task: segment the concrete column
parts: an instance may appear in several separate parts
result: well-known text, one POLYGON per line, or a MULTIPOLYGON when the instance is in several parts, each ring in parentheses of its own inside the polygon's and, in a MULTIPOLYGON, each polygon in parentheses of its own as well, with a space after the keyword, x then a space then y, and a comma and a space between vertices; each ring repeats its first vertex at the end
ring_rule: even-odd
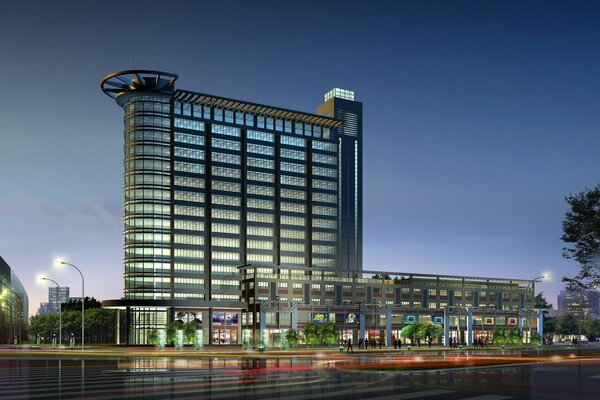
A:
POLYGON ((261 343, 263 342, 266 335, 267 329, 266 313, 265 309, 266 305, 261 304, 260 310, 260 314, 259 335, 259 344, 269 345, 267 344, 269 343, 261 343))
POLYGON ((392 315, 391 308, 386 311, 386 345, 389 346, 392 344, 392 315))
POLYGON ((115 341, 118 346, 120 343, 120 311, 117 307, 116 312, 116 324, 115 341))
POLYGON ((365 316, 363 310, 361 310, 359 317, 359 340, 362 339, 364 340, 365 336, 365 316))
POLYGON ((211 345, 213 344, 213 308, 209 308, 208 311, 208 320, 206 325, 208 329, 202 334, 206 334, 208 338, 208 344, 211 345))
POLYGON ((298 314, 297 307, 296 307, 292 309, 291 314, 291 329, 298 331, 298 314))
POLYGON ((469 310, 468 314, 467 315, 467 323, 466 332, 467 336, 466 341, 467 346, 472 346, 473 340, 473 329, 472 331, 473 325, 473 319, 472 310, 469 310))
POLYGON ((444 316, 444 333, 443 342, 444 346, 448 346, 449 345, 450 331, 450 317, 445 311, 444 316))
POLYGON ((521 314, 522 313, 519 313, 518 318, 518 328, 521 333, 523 332, 523 318, 521 314))
POLYGON ((543 328, 543 324, 544 316, 543 312, 539 311, 538 314, 537 319, 538 317, 537 323, 537 327, 538 333, 540 336, 540 340, 542 340, 544 333, 543 328))

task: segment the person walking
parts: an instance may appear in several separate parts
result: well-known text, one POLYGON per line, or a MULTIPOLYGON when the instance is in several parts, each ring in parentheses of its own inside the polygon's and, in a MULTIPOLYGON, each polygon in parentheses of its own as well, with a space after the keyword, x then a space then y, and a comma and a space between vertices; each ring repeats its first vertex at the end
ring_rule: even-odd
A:
POLYGON ((350 337, 347 342, 347 352, 352 352, 353 354, 352 340, 350 337))
POLYGON ((358 341, 359 349, 362 349, 363 341, 363 339, 361 338, 359 338, 359 343, 358 341))

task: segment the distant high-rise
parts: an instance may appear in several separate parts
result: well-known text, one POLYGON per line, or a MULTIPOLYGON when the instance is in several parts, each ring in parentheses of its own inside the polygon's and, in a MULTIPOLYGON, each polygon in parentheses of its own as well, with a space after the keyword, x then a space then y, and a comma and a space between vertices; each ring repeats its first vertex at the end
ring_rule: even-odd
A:
POLYGON ((577 317, 590 315, 593 316, 600 316, 600 291, 588 290, 577 291, 561 290, 557 298, 559 314, 569 314, 577 317))
POLYGON ((137 70, 110 74, 102 80, 102 89, 124 109, 125 251, 125 299, 105 302, 106 306, 127 307, 130 324, 128 338, 131 343, 145 343, 148 331, 162 325, 177 312, 194 312, 194 317, 212 324, 213 314, 234 310, 240 311, 247 306, 240 299, 239 266, 329 268, 333 271, 358 272, 362 270, 362 104, 355 101, 353 92, 337 88, 327 93, 317 115, 174 88, 177 75, 162 72, 137 70))

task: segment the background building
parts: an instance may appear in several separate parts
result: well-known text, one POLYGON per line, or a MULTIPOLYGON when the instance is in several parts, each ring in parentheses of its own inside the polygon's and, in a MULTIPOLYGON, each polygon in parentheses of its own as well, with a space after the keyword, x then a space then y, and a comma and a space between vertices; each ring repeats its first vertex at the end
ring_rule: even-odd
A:
POLYGON ((596 317, 600 317, 600 291, 588 290, 575 291, 561 290, 557 298, 558 306, 558 311, 560 315, 569 314, 578 317, 584 317, 588 316, 596 317))
POLYGON ((37 313, 38 315, 47 314, 58 313, 60 309, 60 305, 73 299, 74 298, 70 298, 70 287, 59 287, 53 286, 48 288, 48 297, 49 299, 47 303, 41 303, 37 313))
POLYGON ((0 257, 0 343, 19 343, 27 339, 27 333, 26 329, 28 321, 28 296, 22 284, 16 275, 2 257, 0 257))

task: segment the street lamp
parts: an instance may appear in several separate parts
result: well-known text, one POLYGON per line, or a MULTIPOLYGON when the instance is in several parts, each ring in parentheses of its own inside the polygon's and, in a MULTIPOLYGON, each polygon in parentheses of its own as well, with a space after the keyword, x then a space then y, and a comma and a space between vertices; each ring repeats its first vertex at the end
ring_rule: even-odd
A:
POLYGON ((84 304, 85 300, 84 289, 84 278, 83 274, 80 269, 76 266, 63 260, 58 259, 54 261, 57 266, 66 265, 70 266, 74 268, 78 271, 81 276, 82 284, 82 330, 81 347, 83 351, 85 348, 85 342, 84 335, 85 331, 84 324, 84 304))
MULTIPOLYGON (((546 273, 529 281, 529 282, 526 287, 526 292, 528 291, 531 286, 533 292, 532 294, 531 305, 531 309, 529 310, 533 310, 535 305, 535 284, 536 282, 540 282, 544 279, 549 279, 550 275, 546 273)), ((524 310, 526 311, 525 318, 525 328, 531 329, 529 326, 528 322, 529 316, 527 310, 527 309, 524 310)), ((526 331, 527 337, 528 335, 529 343, 531 340, 531 335, 526 331)), ((526 344, 528 342, 527 338, 526 340, 526 344)))
POLYGON ((58 289, 59 309, 59 349, 63 348, 62 347, 62 309, 61 292, 61 288, 59 284, 54 280, 46 277, 41 277, 41 280, 46 280, 52 282, 56 285, 58 289))

